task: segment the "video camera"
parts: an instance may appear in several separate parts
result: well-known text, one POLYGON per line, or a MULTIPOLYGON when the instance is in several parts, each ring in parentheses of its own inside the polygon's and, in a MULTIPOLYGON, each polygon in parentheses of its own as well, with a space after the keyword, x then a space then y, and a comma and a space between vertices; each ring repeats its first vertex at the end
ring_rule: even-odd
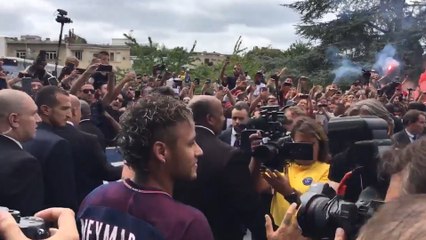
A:
POLYGON ((281 171, 287 160, 313 160, 313 151, 312 144, 304 143, 293 143, 291 137, 285 135, 286 131, 284 125, 287 121, 285 117, 284 112, 280 111, 279 106, 264 106, 260 108, 260 113, 261 117, 252 120, 247 124, 247 128, 241 132, 241 149, 251 153, 253 157, 262 162, 262 167, 279 170, 281 171), (262 133, 262 139, 260 145, 251 150, 249 136, 259 131, 262 133))
POLYGON ((381 204, 387 187, 385 181, 379 177, 378 164, 384 153, 392 144, 387 134, 388 126, 385 120, 374 116, 363 117, 356 116, 352 117, 331 118, 328 127, 329 145, 334 161, 344 160, 344 164, 349 170, 341 179, 337 193, 326 184, 313 184, 309 191, 300 196, 301 204, 297 216, 298 222, 304 236, 316 239, 334 239, 335 228, 342 227, 350 239, 355 239, 360 228, 374 213, 381 204))
MULTIPOLYGON (((43 219, 36 217, 31 216, 21 217, 19 211, 6 208, 7 207, 0 207, 0 211, 6 211, 10 213, 14 218, 18 224, 21 230, 27 238, 36 240, 41 239, 45 239, 49 237, 50 237, 50 235, 47 224, 45 223, 43 219)), ((0 240, 4 240, 1 238, 0 236, 0 240)))
POLYGON ((67 11, 61 9, 57 9, 58 14, 56 20, 59 23, 63 24, 68 23, 72 23, 72 20, 68 17, 65 16, 68 14, 67 11))

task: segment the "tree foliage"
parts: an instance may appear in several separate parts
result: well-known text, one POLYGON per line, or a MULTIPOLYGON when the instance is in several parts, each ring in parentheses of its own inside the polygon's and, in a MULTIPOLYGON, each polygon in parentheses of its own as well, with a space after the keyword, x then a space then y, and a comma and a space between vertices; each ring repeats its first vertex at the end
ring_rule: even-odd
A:
POLYGON ((388 43, 393 44, 398 50, 398 58, 403 63, 405 72, 410 74, 414 78, 421 72, 421 60, 424 49, 426 37, 426 4, 419 2, 400 0, 372 0, 368 1, 362 0, 300 0, 293 3, 283 5, 296 11, 301 14, 301 22, 297 27, 297 33, 309 40, 319 41, 319 48, 324 48, 328 46, 335 46, 341 50, 341 53, 345 54, 355 61, 362 62, 374 62, 375 54, 379 51, 388 43), (326 14, 334 14, 334 19, 326 21, 326 14))
MULTIPOLYGON (((265 71, 269 75, 275 73, 284 67, 289 68, 288 75, 296 78, 302 75, 308 76, 316 82, 323 84, 329 83, 331 76, 324 69, 324 57, 320 50, 307 43, 299 42, 294 43, 286 50, 274 49, 270 47, 254 47, 248 51, 243 45, 242 37, 240 36, 235 43, 233 49, 233 54, 228 56, 230 63, 224 74, 232 75, 233 70, 232 66, 240 63, 246 73, 252 76, 259 70, 265 71)), ((195 58, 196 41, 190 51, 182 47, 177 47, 170 49, 153 42, 149 36, 147 44, 140 44, 136 39, 128 35, 123 34, 129 41, 128 45, 131 47, 131 55, 137 57, 134 61, 133 68, 137 73, 151 73, 153 66, 164 63, 171 72, 180 72, 182 66, 187 66, 191 67, 190 73, 192 78, 199 78, 203 81, 209 79, 214 81, 218 79, 225 60, 213 65, 203 64, 196 66, 192 65, 195 58)))
POLYGON ((192 47, 189 51, 182 47, 177 47, 169 49, 163 45, 161 45, 152 41, 151 37, 148 37, 148 44, 141 44, 133 37, 127 34, 123 35, 130 41, 126 44, 130 47, 130 52, 131 56, 136 56, 136 59, 134 59, 133 68, 136 72, 143 73, 152 74, 154 66, 163 64, 167 67, 169 71, 174 72, 180 72, 181 68, 184 67, 193 62, 194 51, 196 46, 197 42, 195 41, 192 47))

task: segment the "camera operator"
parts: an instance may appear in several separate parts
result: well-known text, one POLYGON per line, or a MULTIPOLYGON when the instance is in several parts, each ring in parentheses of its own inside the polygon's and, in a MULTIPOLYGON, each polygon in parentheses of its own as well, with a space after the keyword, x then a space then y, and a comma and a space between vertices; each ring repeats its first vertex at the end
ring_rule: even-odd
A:
MULTIPOLYGON (((299 196, 308 190, 311 184, 315 182, 328 182, 329 165, 326 163, 328 158, 328 139, 322 127, 312 119, 307 117, 302 117, 294 120, 294 125, 290 135, 295 143, 313 143, 313 159, 309 161, 294 160, 294 162, 288 163, 284 166, 283 173, 277 170, 266 169, 265 171, 260 170, 261 166, 260 161, 255 159, 251 163, 251 168, 257 183, 257 191, 264 192, 270 191, 271 187, 274 191, 274 194, 271 205, 271 213, 276 224, 282 222, 284 215, 291 203, 300 203, 299 196)), ((256 146, 256 141, 252 141, 252 147, 256 146)), ((252 139, 257 137, 252 135, 251 138, 252 139)), ((286 159, 281 160, 286 162, 286 159)), ((258 135, 257 138, 262 137, 258 135)))
MULTIPOLYGON (((265 219, 266 223, 265 223, 267 238, 269 240, 309 240, 309 238, 303 237, 300 229, 296 222, 297 205, 296 203, 292 203, 287 210, 283 219, 279 227, 274 231, 273 223, 269 215, 265 215, 265 219)), ((346 236, 344 230, 341 228, 337 228, 335 233, 334 240, 346 240, 346 236)))
POLYGON ((120 93, 123 87, 127 82, 132 81, 135 77, 135 73, 127 73, 124 79, 114 87, 115 75, 112 71, 107 73, 108 81, 105 92, 96 89, 94 85, 87 83, 90 77, 96 72, 101 65, 98 63, 94 63, 88 67, 84 73, 76 80, 71 88, 70 93, 77 96, 80 99, 84 100, 89 103, 91 110, 91 118, 95 124, 102 132, 104 134, 107 141, 107 145, 114 146, 116 145, 114 140, 120 128, 120 126, 114 118, 105 110, 120 93), (102 96, 101 94, 106 94, 102 96))
MULTIPOLYGON (((94 72, 91 76, 93 80, 93 85, 95 89, 99 89, 102 85, 107 83, 108 81, 108 74, 104 72, 94 72)), ((110 57, 109 53, 106 51, 101 51, 97 54, 96 55, 97 61, 102 65, 109 65, 110 57)))
POLYGON ((43 86, 50 85, 48 79, 53 75, 44 69, 47 64, 46 53, 45 51, 40 51, 39 54, 33 64, 28 67, 24 72, 32 76, 32 78, 37 79, 41 82, 43 86))
MULTIPOLYGON (((51 237, 50 237, 45 240, 78 240, 79 236, 75 220, 75 215, 73 211, 69 209, 65 208, 50 208, 41 211, 35 214, 36 217, 40 217, 46 221, 53 222, 57 223, 58 229, 53 228, 49 229, 51 237)), ((11 214, 6 211, 0 211, 0 236, 5 240, 29 240, 20 229, 18 224, 15 219, 11 214)))
MULTIPOLYGON (((377 240, 400 239, 398 240, 421 239, 426 233, 424 226, 425 222, 426 210, 425 206, 426 194, 415 194, 401 197, 384 205, 372 217, 361 229, 356 240, 367 240, 372 239, 377 240), (387 231, 383 231, 383 229, 390 229, 387 231)), ((276 231, 273 230, 272 224, 270 218, 266 215, 266 228, 268 240, 291 240, 308 239, 302 237, 298 228, 292 224, 296 210, 296 204, 292 204, 287 212, 284 220, 276 231)), ((341 228, 337 228, 335 235, 334 240, 343 240, 347 239, 344 230, 341 228)))
POLYGON ((75 69, 79 66, 79 61, 76 57, 72 56, 71 57, 67 57, 65 61, 65 65, 60 74, 58 78, 60 82, 62 88, 66 90, 70 90, 74 80, 75 80, 80 76, 79 72, 75 69))
MULTIPOLYGON (((356 103, 350 108, 346 111, 345 115, 350 116, 376 116, 386 121, 388 125, 387 136, 391 137, 394 131, 394 121, 391 115, 387 109, 378 100, 372 99, 366 99, 356 103)), ((330 185, 337 190, 337 186, 343 177, 345 173, 349 172, 355 166, 348 162, 348 158, 346 152, 339 153, 333 156, 333 158, 331 162, 329 178, 330 180, 330 185)), ((354 194, 354 196, 349 197, 354 200, 357 199, 357 194, 354 194)), ((360 190, 354 190, 353 193, 360 192, 360 190)))

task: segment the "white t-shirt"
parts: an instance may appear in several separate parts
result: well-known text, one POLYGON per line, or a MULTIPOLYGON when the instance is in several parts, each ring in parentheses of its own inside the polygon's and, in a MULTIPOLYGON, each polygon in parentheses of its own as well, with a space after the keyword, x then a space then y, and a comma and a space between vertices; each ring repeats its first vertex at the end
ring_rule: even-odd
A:
POLYGON ((260 90, 262 87, 266 87, 267 86, 263 83, 258 84, 260 85, 256 85, 256 89, 254 90, 253 95, 254 96, 256 97, 260 95, 260 90))

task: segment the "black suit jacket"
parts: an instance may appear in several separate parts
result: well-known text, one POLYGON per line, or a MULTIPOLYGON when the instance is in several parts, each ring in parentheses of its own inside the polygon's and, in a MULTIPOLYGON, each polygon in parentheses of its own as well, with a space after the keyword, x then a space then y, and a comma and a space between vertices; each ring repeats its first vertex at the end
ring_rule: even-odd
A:
POLYGON ((77 211, 77 206, 76 187, 74 173, 74 159, 72 158, 71 149, 69 142, 54 133, 54 129, 51 125, 44 123, 40 123, 37 129, 35 138, 23 144, 25 149, 36 158, 40 161, 42 167, 44 182, 45 193, 44 208, 53 207, 67 207, 77 211))
POLYGON ((93 122, 93 121, 89 119, 84 119, 86 120, 81 121, 79 125, 79 129, 84 132, 97 136, 97 139, 100 144, 104 152, 107 146, 104 134, 102 132, 93 122))
POLYGON ((43 208, 44 191, 42 170, 39 161, 29 153, 22 149, 12 140, 0 135, 0 188, 0 206, 6 207, 20 211, 22 216, 31 216, 35 213, 43 208))
POLYGON ((411 143, 410 139, 405 130, 405 129, 401 131, 397 133, 396 133, 392 136, 392 140, 394 144, 398 146, 403 147, 411 143))
POLYGON ((231 145, 232 130, 232 126, 230 127, 229 127, 225 130, 219 135, 219 139, 228 144, 231 145))
POLYGON ((75 161, 75 175, 77 195, 77 204, 79 205, 86 195, 99 186, 103 184, 103 180, 112 181, 120 179, 122 170, 122 167, 114 167, 109 164, 106 159, 106 156, 99 143, 96 136, 84 132, 77 129, 71 125, 67 124, 67 126, 60 128, 55 128, 54 132, 61 137, 69 141, 71 148, 73 157, 75 161))
POLYGON ((216 240, 234 240, 243 239, 244 233, 241 228, 245 226, 250 229, 255 239, 265 239, 265 235, 264 218, 262 212, 259 195, 255 191, 248 167, 249 159, 243 152, 224 143, 211 132, 206 129, 197 127, 196 130, 196 141, 204 152, 203 156, 199 158, 198 162, 197 179, 191 182, 181 182, 176 184, 174 196, 177 200, 190 205, 202 211, 207 218, 216 240))

